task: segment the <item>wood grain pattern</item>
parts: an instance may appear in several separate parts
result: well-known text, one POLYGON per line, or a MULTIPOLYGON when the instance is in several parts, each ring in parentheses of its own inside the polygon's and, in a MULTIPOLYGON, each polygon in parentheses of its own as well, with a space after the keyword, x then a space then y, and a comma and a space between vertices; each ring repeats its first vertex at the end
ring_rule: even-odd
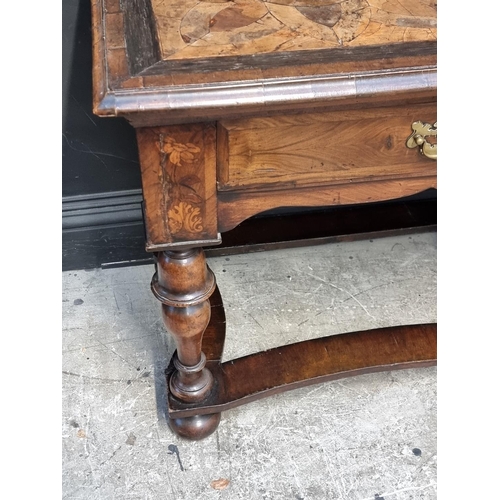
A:
POLYGON ((431 176, 410 179, 375 181, 369 181, 328 186, 288 189, 249 193, 241 192, 221 192, 218 196, 218 208, 219 230, 223 232, 233 229, 241 222, 256 214, 269 210, 281 207, 314 207, 357 204, 396 199, 415 194, 430 188, 437 188, 437 179, 435 174, 431 176))
MULTIPOLYGON (((215 277, 207 266, 203 250, 199 248, 192 249, 160 252, 156 254, 156 271, 151 284, 152 291, 162 304, 162 315, 165 327, 175 340, 176 350, 172 358, 168 381, 168 388, 170 397, 185 403, 197 403, 205 400, 214 388, 214 379, 211 371, 205 367, 206 357, 202 350, 202 338, 211 316, 210 296, 215 290, 215 277)), ((169 425, 178 435, 191 439, 201 439, 212 433, 220 423, 220 414, 209 418, 181 419, 169 419, 169 425)))
POLYGON ((197 124, 199 125, 149 128, 139 128, 137 134, 143 186, 145 222, 147 235, 146 251, 157 251, 177 245, 194 246, 217 244, 220 240, 217 230, 215 179, 215 126, 211 124, 197 124))
MULTIPOLYGON (((432 324, 398 326, 336 335, 297 343, 272 349, 222 363, 217 359, 212 358, 209 365, 219 389, 204 402, 193 404, 184 404, 169 396, 169 417, 182 418, 224 411, 266 397, 286 391, 314 384, 368 373, 411 368, 434 366, 437 362, 437 324, 432 324)), ((208 339, 220 344, 220 338, 208 339)), ((222 354, 219 346, 215 355, 222 354)))
MULTIPOLYGON (((418 0, 410 6, 408 2, 370 0, 370 25, 381 27, 369 35, 368 28, 349 42, 333 43, 327 40, 337 30, 345 30, 345 22, 354 12, 349 13, 347 8, 354 0, 339 2, 335 0, 276 1, 206 2, 171 0, 92 0, 93 45, 94 111, 98 116, 124 116, 137 127, 213 120, 238 115, 242 105, 247 113, 267 113, 281 110, 302 109, 313 106, 336 106, 349 99, 354 106, 359 98, 367 101, 400 92, 404 86, 408 92, 417 90, 413 78, 402 84, 401 79, 408 79, 408 71, 422 70, 432 81, 421 81, 417 91, 421 93, 434 87, 437 45, 431 25, 435 22, 435 4, 430 0, 418 0), (250 25, 243 25, 265 9, 291 12, 289 25, 268 36, 263 32, 241 35, 250 25), (205 19, 192 13, 199 9, 206 9, 209 4, 218 11, 208 21, 211 32, 196 42, 185 43, 179 23, 183 18, 190 31, 199 29, 199 23, 205 19), (198 51, 210 46, 214 37, 230 37, 231 34, 242 39, 231 43, 230 48, 207 56, 201 52, 188 57, 179 54, 185 49, 198 51), (283 39, 278 47, 268 43, 278 32, 283 39), (375 71, 385 75, 385 80, 370 78, 375 71), (258 44, 247 54, 242 48, 247 44, 258 44), (312 37, 310 45, 299 42, 305 37, 312 37), (322 80, 329 75, 335 77, 328 82, 322 80), (176 52, 163 58, 168 50, 176 52), (305 23, 306 29, 299 29, 300 23, 305 23)), ((260 19, 250 24, 255 27, 264 22, 260 19)))
POLYGON ((113 114, 108 110, 102 110, 102 103, 106 96, 108 90, 106 82, 107 80, 106 47, 106 38, 104 35, 103 10, 103 6, 101 0, 94 0, 91 5, 92 39, 92 59, 93 63, 92 72, 92 88, 93 112, 97 115, 101 114, 104 115, 113 114))
POLYGON ((191 402, 202 400, 211 387, 213 380, 210 372, 204 369, 206 359, 202 353, 202 337, 210 319, 211 310, 209 299, 215 288, 215 279, 213 274, 207 266, 203 250, 199 248, 185 250, 158 252, 156 256, 156 272, 153 277, 151 287, 154 294, 162 303, 162 316, 166 330, 173 336, 176 346, 176 372, 170 385, 171 390, 179 400, 191 402))
POLYGON ((158 28, 158 37, 161 42, 163 60, 180 60, 286 52, 324 49, 406 42, 436 40, 436 2, 432 0, 236 0, 229 2, 189 0, 152 0, 152 5, 158 28))
MULTIPOLYGON (((161 59, 158 28, 162 24, 149 6, 152 0, 128 0, 124 3, 113 0, 92 0, 93 45, 94 112, 100 116, 123 116, 136 127, 153 126, 215 120, 220 118, 239 116, 241 112, 258 114, 305 109, 317 107, 368 106, 387 100, 420 99, 425 94, 435 94, 436 82, 436 41, 428 40, 395 41, 389 37, 376 44, 334 46, 321 49, 296 48, 285 51, 286 43, 279 51, 248 54, 222 54, 216 57, 161 59)), ((324 18, 324 7, 304 4, 289 8, 298 9, 321 8, 320 20, 324 18)), ((220 5, 237 8, 231 2, 220 5)), ((170 0, 164 0, 163 7, 168 6, 170 0)), ((227 12, 220 18, 227 22, 227 12)), ((243 17, 248 15, 247 10, 241 10, 243 17)), ((185 43, 177 30, 177 36, 185 43)), ((385 2, 384 10, 390 3, 385 2)))
MULTIPOLYGON (((130 74, 136 74, 157 62, 161 57, 161 53, 153 14, 150 0, 121 0, 124 22, 123 32, 127 41, 128 62, 130 74)), ((107 22, 109 23, 109 19, 107 16, 107 22)))
POLYGON ((352 182, 361 180, 406 179, 432 175, 436 173, 435 165, 406 147, 406 142, 412 131, 411 124, 417 120, 435 120, 436 110, 434 105, 385 108, 344 112, 305 114, 267 118, 259 118, 221 121, 218 125, 218 133, 220 144, 218 151, 218 191, 282 189, 288 187, 301 187, 352 182))

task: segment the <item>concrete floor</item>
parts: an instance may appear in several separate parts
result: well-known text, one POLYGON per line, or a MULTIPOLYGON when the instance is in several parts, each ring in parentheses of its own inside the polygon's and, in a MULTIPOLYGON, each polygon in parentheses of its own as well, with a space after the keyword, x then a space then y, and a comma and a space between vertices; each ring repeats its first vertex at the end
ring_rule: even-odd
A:
MULTIPOLYGON (((406 500, 436 498, 436 368, 415 369, 359 376, 300 389, 224 412, 218 431, 202 442, 188 442, 175 437, 166 425, 163 372, 174 346, 163 330, 158 303, 149 291, 153 265, 117 269, 63 272, 63 499, 181 500, 216 499, 406 500)), ((226 308, 227 334, 224 361, 287 343, 339 333, 395 325, 436 321, 436 233, 428 233, 208 259, 216 275, 226 308)))

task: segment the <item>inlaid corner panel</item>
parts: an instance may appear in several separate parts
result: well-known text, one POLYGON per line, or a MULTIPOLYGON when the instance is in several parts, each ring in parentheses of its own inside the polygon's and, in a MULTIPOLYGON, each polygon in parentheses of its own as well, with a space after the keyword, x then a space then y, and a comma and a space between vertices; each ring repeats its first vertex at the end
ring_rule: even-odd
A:
POLYGON ((201 241, 210 242, 217 239, 215 156, 215 126, 211 124, 197 124, 199 125, 146 128, 137 128, 137 133, 144 197, 144 212, 147 237, 146 249, 153 251, 180 241, 201 241))
POLYGON ((172 60, 299 51, 314 49, 339 48, 345 46, 362 46, 403 42, 436 40, 436 0, 236 0, 232 1, 216 0, 150 0, 156 21, 163 60, 172 60))

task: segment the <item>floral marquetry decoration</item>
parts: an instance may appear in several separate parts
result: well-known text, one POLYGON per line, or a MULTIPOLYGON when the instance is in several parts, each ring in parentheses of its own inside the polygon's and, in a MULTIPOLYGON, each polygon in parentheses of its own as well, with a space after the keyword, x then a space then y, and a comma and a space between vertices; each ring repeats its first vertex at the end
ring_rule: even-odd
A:
POLYGON ((156 143, 161 152, 167 154, 170 162, 177 166, 181 166, 182 162, 193 163, 196 154, 200 153, 200 148, 191 143, 184 144, 176 142, 172 137, 166 137, 160 136, 160 141, 156 143))
POLYGON ((202 242, 207 245, 219 243, 220 237, 218 230, 216 186, 216 154, 215 147, 216 129, 214 123, 138 128, 137 133, 141 164, 143 189, 145 202, 144 209, 147 239, 146 250, 157 251, 178 243, 191 241, 202 242))
POLYGON ((202 215, 202 209, 203 199, 197 191, 201 187, 202 181, 195 173, 200 159, 201 148, 190 142, 183 142, 176 138, 169 135, 159 134, 159 140, 155 143, 160 153, 160 165, 167 183, 168 197, 166 201, 167 207, 167 222, 170 233, 174 235, 182 232, 193 234, 203 232, 202 215))
POLYGON ((198 233, 203 231, 202 220, 200 214, 200 210, 185 202, 181 202, 168 211, 168 222, 169 228, 172 234, 175 234, 179 232, 183 229, 191 233, 198 233))

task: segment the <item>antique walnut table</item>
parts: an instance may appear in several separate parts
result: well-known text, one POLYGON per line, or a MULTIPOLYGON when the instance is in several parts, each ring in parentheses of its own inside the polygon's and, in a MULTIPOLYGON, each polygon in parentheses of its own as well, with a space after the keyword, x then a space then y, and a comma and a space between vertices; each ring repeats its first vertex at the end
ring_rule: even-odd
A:
POLYGON ((224 312, 214 276, 206 264, 203 247, 220 244, 222 234, 259 212, 280 207, 306 207, 373 202, 411 195, 436 186, 437 133, 436 4, 432 0, 93 0, 94 112, 101 117, 125 117, 136 129, 142 176, 147 251, 154 253, 156 270, 150 287, 159 300, 165 326, 178 347, 166 372, 170 427, 181 436, 198 440, 215 431, 222 411, 287 389, 368 372, 436 364, 436 324, 401 326, 332 336, 285 346, 221 364, 225 330, 224 312))

